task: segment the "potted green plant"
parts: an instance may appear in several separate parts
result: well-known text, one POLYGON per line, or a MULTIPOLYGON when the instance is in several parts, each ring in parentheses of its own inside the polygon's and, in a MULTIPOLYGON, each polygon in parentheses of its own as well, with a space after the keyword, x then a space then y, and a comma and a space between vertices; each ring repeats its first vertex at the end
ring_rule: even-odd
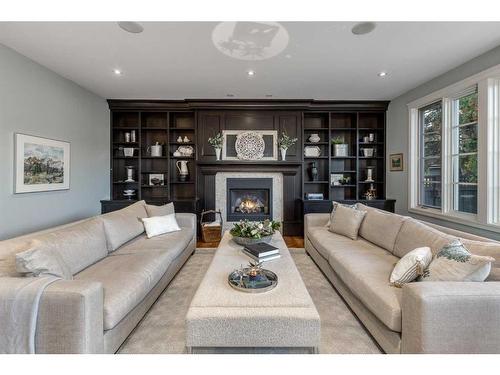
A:
POLYGON ((285 132, 283 132, 278 140, 278 145, 280 149, 281 153, 282 160, 285 161, 286 159, 286 154, 287 150, 297 142, 297 138, 292 138, 288 136, 285 132))
POLYGON ((333 145, 333 156, 338 157, 347 157, 348 155, 348 145, 344 140, 342 137, 336 137, 331 140, 331 142, 333 145))
POLYGON ((255 243, 264 242, 268 243, 271 239, 276 230, 280 228, 280 223, 275 221, 269 220, 255 222, 251 222, 247 220, 243 220, 238 223, 235 223, 229 233, 233 236, 233 240, 237 243, 244 246, 248 244, 255 243))
POLYGON ((216 155, 216 160, 219 161, 221 157, 221 152, 223 145, 223 137, 221 133, 217 133, 214 137, 210 137, 207 142, 213 147, 214 147, 216 155))

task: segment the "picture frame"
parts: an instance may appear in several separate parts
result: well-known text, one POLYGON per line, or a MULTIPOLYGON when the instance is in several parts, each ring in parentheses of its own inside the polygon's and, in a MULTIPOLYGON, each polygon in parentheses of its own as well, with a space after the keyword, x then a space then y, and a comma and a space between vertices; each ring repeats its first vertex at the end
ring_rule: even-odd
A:
POLYGON ((64 190, 69 190, 70 186, 70 142, 19 133, 14 133, 14 194, 37 192, 64 190))
POLYGON ((403 153, 397 153, 395 154, 390 154, 389 161, 390 165, 389 166, 389 170, 392 171, 403 171, 404 169, 404 164, 403 153))
POLYGON ((330 182, 331 186, 341 186, 341 185, 340 181, 344 178, 343 174, 339 174, 331 173, 330 177, 330 182))
POLYGON ((150 173, 148 177, 148 182, 150 186, 164 186, 164 174, 154 174, 150 173), (158 183, 155 183, 156 182, 158 183))
POLYGON ((273 161, 278 160, 278 153, 277 140, 278 134, 277 130, 257 130, 253 131, 245 130, 223 130, 222 133, 223 140, 222 155, 222 160, 238 160, 259 161, 257 160, 266 161, 264 160, 273 161), (236 141, 239 136, 244 136, 245 133, 258 135, 261 136, 264 142, 263 154, 261 157, 253 159, 246 159, 239 156, 236 150, 236 141))

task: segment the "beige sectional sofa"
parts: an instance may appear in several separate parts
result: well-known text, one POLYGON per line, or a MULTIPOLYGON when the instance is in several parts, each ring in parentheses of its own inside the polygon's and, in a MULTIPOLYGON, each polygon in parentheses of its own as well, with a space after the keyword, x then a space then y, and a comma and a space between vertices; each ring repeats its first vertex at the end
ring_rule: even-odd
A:
POLYGON ((326 226, 330 214, 309 214, 305 216, 305 247, 307 252, 317 264, 385 352, 390 353, 500 353, 500 243, 465 233, 426 224, 414 219, 359 205, 359 209, 367 211, 359 232, 359 238, 355 240, 330 232, 326 226), (389 277, 397 261, 408 252, 420 246, 429 246, 434 254, 454 238, 460 238, 473 254, 493 256, 496 260, 487 282, 412 282, 399 289, 389 284, 389 277))
POLYGON ((137 218, 148 217, 143 200, 124 209, 40 232, 0 242, 0 277, 20 277, 15 268, 15 255, 33 246, 48 246, 59 253, 73 274, 73 280, 58 280, 45 289, 40 302, 36 335, 36 353, 115 353, 119 347, 193 252, 196 245, 196 218, 195 214, 177 213, 176 218, 181 230, 147 239, 144 233, 143 225, 137 218))

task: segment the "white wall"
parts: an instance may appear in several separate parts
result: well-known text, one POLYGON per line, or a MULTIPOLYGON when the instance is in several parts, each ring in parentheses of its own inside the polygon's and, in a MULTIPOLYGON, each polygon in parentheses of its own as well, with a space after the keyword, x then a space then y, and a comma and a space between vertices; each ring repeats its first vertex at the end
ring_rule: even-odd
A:
MULTIPOLYGON (((387 154, 403 152, 405 165, 404 172, 390 172, 387 165, 387 197, 396 199, 396 212, 408 216, 408 136, 409 124, 407 103, 450 85, 493 66, 500 64, 500 47, 497 47, 440 76, 433 79, 392 100, 389 106, 387 120, 387 154)), ((441 225, 461 230, 496 239, 500 239, 500 235, 495 233, 431 218, 412 214, 412 216, 441 225)))
POLYGON ((0 44, 0 240, 36 230, 45 228, 98 214, 100 210, 100 199, 109 199, 109 111, 105 100, 10 49, 0 44), (14 158, 14 132, 68 141, 71 143, 71 171, 70 190, 38 193, 13 194, 14 158))

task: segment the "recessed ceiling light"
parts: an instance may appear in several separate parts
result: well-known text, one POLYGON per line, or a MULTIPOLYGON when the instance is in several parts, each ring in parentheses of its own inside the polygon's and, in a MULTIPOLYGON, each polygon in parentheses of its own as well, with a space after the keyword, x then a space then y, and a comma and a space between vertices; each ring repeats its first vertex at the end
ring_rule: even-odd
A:
POLYGON ((383 77, 387 76, 387 72, 383 71, 379 72, 378 75, 379 77, 383 77))
POLYGON ((136 22, 124 21, 126 22, 118 22, 119 27, 125 31, 136 34, 139 33, 143 32, 144 29, 143 26, 136 22))
POLYGON ((371 32, 375 29, 376 25, 374 22, 363 22, 355 25, 351 30, 351 32, 355 35, 362 35, 367 34, 371 32))
POLYGON ((256 72, 253 70, 248 70, 247 73, 248 76, 251 77, 255 76, 256 72))
POLYGON ((289 59, 293 56, 291 54, 287 54, 286 53, 285 58, 289 59))
POLYGON ((113 73, 118 76, 122 75, 122 71, 119 69, 115 69, 114 68, 113 73))

